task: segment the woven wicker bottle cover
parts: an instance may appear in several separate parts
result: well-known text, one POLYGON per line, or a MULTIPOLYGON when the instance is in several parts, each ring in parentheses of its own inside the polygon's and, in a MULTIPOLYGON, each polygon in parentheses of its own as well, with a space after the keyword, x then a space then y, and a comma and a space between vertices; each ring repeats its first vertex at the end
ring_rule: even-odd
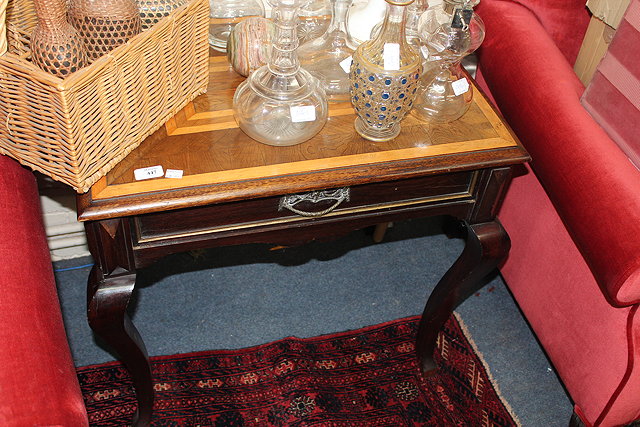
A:
POLYGON ((38 22, 31 36, 30 46, 32 53, 32 60, 38 67, 55 75, 62 77, 66 76, 87 65, 86 48, 78 33, 66 20, 66 9, 65 0, 35 0, 34 5, 38 22))
POLYGON ((135 0, 69 0, 69 21, 79 32, 86 45, 90 63, 118 46, 124 43, 141 31, 141 20, 135 0))
POLYGON ((139 8, 142 21, 142 29, 148 29, 164 17, 170 14, 174 10, 186 3, 187 0, 137 0, 137 4, 139 8))

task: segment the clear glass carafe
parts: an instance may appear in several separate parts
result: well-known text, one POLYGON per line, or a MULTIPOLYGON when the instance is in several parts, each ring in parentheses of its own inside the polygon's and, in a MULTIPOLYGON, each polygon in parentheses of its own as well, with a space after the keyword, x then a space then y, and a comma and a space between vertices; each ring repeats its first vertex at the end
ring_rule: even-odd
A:
POLYGON ((418 49, 420 49, 421 43, 419 33, 419 19, 428 9, 429 4, 427 0, 416 0, 407 7, 406 36, 409 43, 418 49))
POLYGON ((277 146, 288 146, 301 143, 311 138, 319 132, 325 124, 328 116, 328 108, 326 96, 317 79, 300 66, 297 53, 298 41, 296 31, 296 17, 298 8, 305 0, 271 0, 273 18, 276 29, 272 51, 268 64, 255 71, 243 82, 238 87, 233 98, 233 112, 239 126, 248 136, 262 143, 277 146))
MULTIPOLYGON (((452 23, 456 10, 463 10, 472 11, 474 6, 478 4, 480 0, 428 0, 428 6, 425 12, 420 15, 417 24, 418 35, 420 39, 422 48, 422 54, 429 63, 440 61, 440 56, 436 48, 433 44, 428 44, 427 39, 437 33, 442 33, 444 28, 449 27, 452 23)), ((481 26, 484 32, 484 26, 479 16, 473 14, 471 18, 473 30, 481 26)), ((476 46, 469 45, 469 49, 470 53, 476 50, 482 41, 482 38, 476 46)), ((428 67, 434 64, 427 64, 428 67)), ((467 17, 469 12, 465 12, 467 17)))
POLYGON ((363 138, 375 141, 386 141, 394 138, 400 133, 400 123, 407 113, 411 110, 418 86, 418 79, 422 71, 422 60, 418 52, 407 42, 405 29, 407 6, 414 0, 386 0, 389 4, 381 30, 377 37, 360 45, 354 54, 350 72, 351 88, 351 100, 357 115, 355 122, 355 129, 363 138))
POLYGON ((320 37, 327 30, 332 18, 332 8, 330 0, 310 0, 301 6, 298 12, 297 31, 298 40, 300 45, 320 37))
POLYGON ((381 23, 384 18, 387 8, 387 4, 385 0, 369 0, 365 3, 357 4, 351 7, 347 14, 347 28, 355 43, 359 45, 365 41, 370 40, 372 32, 375 26, 381 23))
MULTIPOLYGON (((407 40, 411 45, 418 49, 421 49, 421 42, 418 29, 419 20, 422 15, 427 11, 429 3, 425 0, 416 0, 407 7, 407 16, 405 28, 407 40)), ((382 22, 375 25, 371 32, 371 38, 374 38, 379 32, 381 28, 382 22)))
POLYGON ((349 76, 350 59, 356 47, 346 27, 346 13, 352 0, 332 0, 333 10, 332 19, 328 29, 322 36, 306 43, 299 48, 298 52, 301 65, 320 81, 329 101, 349 101, 349 90, 350 85, 349 76))
POLYGON ((243 19, 249 17, 265 17, 265 11, 261 0, 210 0, 209 43, 214 50, 225 52, 229 35, 234 26, 243 19))
POLYGON ((420 31, 423 42, 428 52, 427 61, 428 66, 420 80, 420 90, 411 113, 424 120, 439 123, 444 123, 454 121, 464 115, 471 105, 473 94, 473 88, 461 65, 461 61, 464 57, 477 49, 483 41, 485 32, 482 20, 473 12, 472 5, 478 2, 457 2, 453 4, 453 0, 444 0, 445 12, 451 11, 450 18, 437 25, 439 21, 429 20, 421 20, 420 31), (454 5, 452 9, 446 8, 454 5))

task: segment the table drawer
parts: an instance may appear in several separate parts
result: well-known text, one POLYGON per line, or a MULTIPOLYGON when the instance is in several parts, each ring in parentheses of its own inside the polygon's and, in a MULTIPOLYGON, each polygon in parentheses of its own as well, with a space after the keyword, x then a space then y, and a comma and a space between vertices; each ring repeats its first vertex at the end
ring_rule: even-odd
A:
POLYGON ((471 199, 477 172, 470 171, 353 186, 343 191, 327 190, 295 205, 295 210, 308 212, 309 216, 303 215, 293 212, 283 205, 283 197, 273 197, 212 205, 208 206, 143 215, 134 218, 138 243, 142 243, 200 235, 241 230, 287 223, 297 223, 316 220, 320 217, 336 217, 398 209, 409 206, 429 205, 471 199), (338 198, 329 198, 325 196, 343 196, 338 198))

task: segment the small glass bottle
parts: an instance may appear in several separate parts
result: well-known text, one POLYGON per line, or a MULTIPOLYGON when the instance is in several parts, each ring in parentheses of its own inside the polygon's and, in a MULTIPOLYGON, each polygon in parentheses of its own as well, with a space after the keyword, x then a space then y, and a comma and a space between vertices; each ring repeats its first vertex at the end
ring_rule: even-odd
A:
POLYGON ((423 120, 439 123, 445 123, 454 121, 461 117, 469 110, 473 97, 473 88, 466 75, 461 65, 461 60, 479 47, 483 41, 485 32, 484 25, 479 16, 473 12, 472 5, 478 2, 468 2, 458 0, 455 5, 450 4, 455 0, 445 0, 445 6, 456 6, 446 10, 452 12, 450 19, 438 25, 432 21, 421 21, 420 33, 428 52, 427 62, 429 66, 420 79, 420 90, 411 114, 423 120))
POLYGON ((359 46, 353 56, 350 75, 352 103, 356 112, 355 129, 363 138, 375 141, 386 141, 394 138, 400 133, 400 122, 411 109, 418 87, 418 79, 422 71, 422 59, 416 50, 407 42, 405 29, 407 6, 414 0, 386 0, 389 5, 381 30, 376 38, 365 42, 359 46))
POLYGON ((235 25, 243 19, 249 17, 265 17, 265 11, 261 0, 210 0, 210 15, 209 38, 209 43, 213 49, 222 52, 226 52, 227 41, 231 31, 235 25))
POLYGON ((333 8, 332 20, 326 32, 320 37, 310 41, 301 46, 298 51, 301 65, 320 81, 329 101, 349 101, 349 90, 350 85, 349 76, 350 59, 356 47, 346 27, 346 14, 351 0, 332 0, 333 8))
POLYGON ((141 32, 141 20, 139 10, 135 0, 69 0, 68 21, 76 28, 84 42, 87 49, 88 60, 92 62, 141 32))
POLYGON ((297 54, 298 41, 296 31, 296 17, 298 8, 305 0, 270 0, 276 29, 272 51, 268 64, 253 72, 236 90, 233 101, 233 112, 240 129, 252 138, 264 144, 278 146, 288 146, 301 143, 315 136, 325 124, 328 116, 328 107, 325 94, 317 79, 300 66, 297 54))
POLYGON ((33 62, 40 68, 54 75, 64 77, 87 65, 88 62, 84 43, 76 30, 66 19, 66 5, 64 0, 45 1, 35 1, 34 6, 38 21, 37 25, 31 35, 31 40, 30 44, 33 62))

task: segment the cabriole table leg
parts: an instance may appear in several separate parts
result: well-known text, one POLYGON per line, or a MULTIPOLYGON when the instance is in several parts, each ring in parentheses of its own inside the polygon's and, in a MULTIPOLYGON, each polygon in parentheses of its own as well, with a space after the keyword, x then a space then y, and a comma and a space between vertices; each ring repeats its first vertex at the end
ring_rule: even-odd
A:
POLYGON ((456 307, 472 294, 481 288, 483 284, 482 280, 504 260, 510 248, 510 239, 501 224, 497 221, 476 224, 467 224, 467 231, 466 244, 460 256, 435 287, 428 300, 421 318, 418 331, 416 344, 417 354, 422 372, 427 375, 435 374, 436 366, 433 358, 437 337, 439 332, 456 307))
POLYGON ((136 393, 138 408, 133 420, 133 426, 150 426, 154 395, 150 364, 145 346, 138 332, 126 311, 135 285, 136 276, 135 272, 124 271, 116 271, 105 278, 99 266, 94 266, 90 275, 88 283, 88 321, 95 334, 101 338, 118 353, 120 359, 131 375, 136 393))

